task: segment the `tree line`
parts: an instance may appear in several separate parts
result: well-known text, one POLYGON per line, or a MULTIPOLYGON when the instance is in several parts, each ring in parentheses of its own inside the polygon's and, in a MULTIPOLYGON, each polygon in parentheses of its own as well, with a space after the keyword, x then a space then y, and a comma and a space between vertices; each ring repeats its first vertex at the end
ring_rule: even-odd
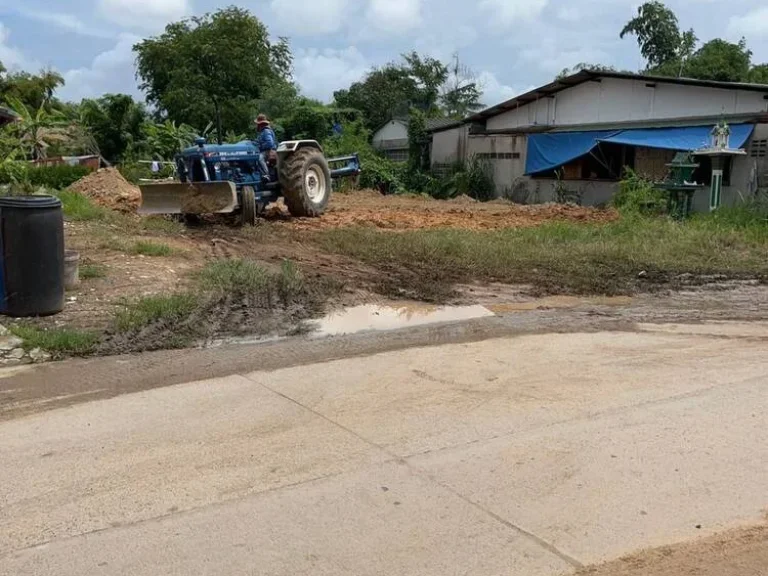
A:
MULTIPOLYGON (((426 119, 438 117, 462 118, 482 108, 482 84, 456 54, 448 63, 413 51, 388 64, 371 69, 364 78, 334 93, 330 105, 303 95, 293 76, 293 54, 287 38, 272 40, 265 25, 247 10, 231 7, 169 24, 161 34, 141 41, 134 46, 139 86, 146 96, 146 103, 125 94, 109 94, 75 103, 62 102, 55 96, 65 79, 53 70, 7 73, 0 63, 0 100, 20 118, 0 131, 0 154, 4 160, 39 159, 54 155, 99 154, 112 163, 127 163, 139 159, 168 159, 200 135, 214 141, 234 142, 253 136, 253 119, 259 112, 269 115, 280 138, 310 138, 327 141, 344 126, 357 146, 369 140, 372 132, 394 117, 409 118, 414 170, 429 162, 424 155, 426 119)), ((645 73, 723 81, 768 83, 768 64, 752 64, 752 54, 744 40, 734 43, 719 38, 700 44, 694 30, 682 31, 675 13, 656 0, 642 4, 620 32, 620 37, 635 36, 646 63, 645 73)), ((612 70, 608 65, 582 63, 562 72, 566 75, 582 68, 612 70)))
MULTIPOLYGON (((756 64, 752 62, 753 51, 749 50, 745 38, 733 43, 718 37, 701 44, 694 30, 681 30, 677 16, 673 11, 660 1, 654 0, 640 5, 635 16, 626 23, 619 34, 620 38, 632 35, 636 38, 641 54, 646 61, 646 66, 642 73, 650 75, 689 78, 703 80, 768 84, 768 63, 756 64)), ((582 63, 562 71, 557 77, 563 77, 580 70, 615 71, 614 67, 605 64, 582 63)))

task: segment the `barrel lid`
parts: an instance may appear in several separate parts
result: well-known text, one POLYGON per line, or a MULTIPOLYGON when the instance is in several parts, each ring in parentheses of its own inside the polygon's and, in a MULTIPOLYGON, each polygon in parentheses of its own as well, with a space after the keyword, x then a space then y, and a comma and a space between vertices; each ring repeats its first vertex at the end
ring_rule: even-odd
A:
POLYGON ((57 208, 61 207, 61 202, 57 197, 48 195, 31 195, 27 196, 0 196, 0 208, 26 208, 30 209, 57 208))

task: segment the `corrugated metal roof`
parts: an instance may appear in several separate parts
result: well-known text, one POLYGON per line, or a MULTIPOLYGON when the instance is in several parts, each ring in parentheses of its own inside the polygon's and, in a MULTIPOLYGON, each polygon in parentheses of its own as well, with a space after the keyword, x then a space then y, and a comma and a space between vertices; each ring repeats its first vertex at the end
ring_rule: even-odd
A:
POLYGON ((645 75, 617 72, 583 70, 574 74, 540 87, 484 110, 467 118, 464 122, 481 121, 528 103, 589 81, 604 78, 612 78, 643 81, 650 83, 663 83, 703 87, 733 90, 740 90, 762 92, 768 94, 768 85, 762 84, 738 83, 681 78, 645 75))

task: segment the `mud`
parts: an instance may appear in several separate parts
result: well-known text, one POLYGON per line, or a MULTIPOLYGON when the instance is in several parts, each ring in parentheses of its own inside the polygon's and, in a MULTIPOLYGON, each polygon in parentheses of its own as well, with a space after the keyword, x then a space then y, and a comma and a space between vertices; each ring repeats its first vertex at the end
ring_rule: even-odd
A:
POLYGON ((188 317, 181 319, 161 320, 139 329, 124 331, 108 330, 93 353, 104 356, 188 347, 194 344, 205 346, 219 339, 246 336, 250 338, 277 337, 296 335, 306 330, 304 322, 322 314, 327 298, 334 295, 328 286, 307 285, 289 297, 275 290, 264 294, 215 294, 201 295, 199 305, 188 317))

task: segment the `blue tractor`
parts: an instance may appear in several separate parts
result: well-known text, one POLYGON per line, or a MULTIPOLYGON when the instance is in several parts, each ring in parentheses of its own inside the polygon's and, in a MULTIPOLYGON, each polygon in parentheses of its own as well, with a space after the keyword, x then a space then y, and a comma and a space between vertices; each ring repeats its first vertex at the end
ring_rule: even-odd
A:
POLYGON ((142 205, 138 212, 145 214, 178 214, 190 219, 203 214, 222 213, 239 213, 243 224, 253 225, 266 205, 282 197, 291 215, 298 217, 316 217, 323 214, 330 198, 333 179, 357 176, 361 170, 358 154, 326 160, 320 145, 314 140, 287 141, 280 144, 276 153, 268 161, 270 171, 269 180, 263 178, 259 166, 259 150, 253 142, 245 141, 235 144, 211 145, 202 138, 175 158, 178 182, 141 185, 142 205))

